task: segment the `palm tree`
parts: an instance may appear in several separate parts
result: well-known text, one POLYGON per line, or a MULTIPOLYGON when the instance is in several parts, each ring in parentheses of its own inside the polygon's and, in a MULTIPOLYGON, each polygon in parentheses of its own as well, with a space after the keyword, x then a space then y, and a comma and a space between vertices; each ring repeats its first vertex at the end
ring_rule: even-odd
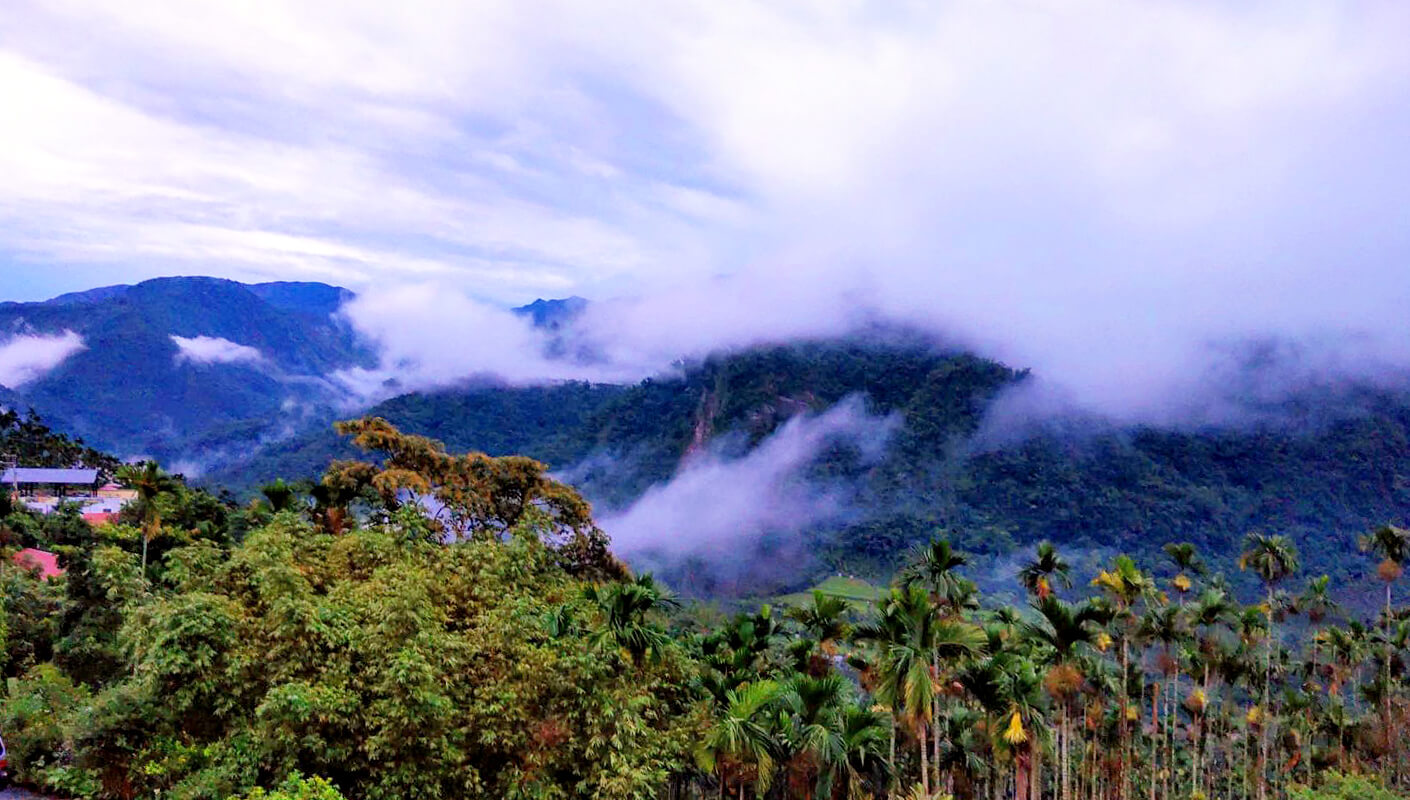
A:
POLYGON ((806 632, 818 642, 821 649, 829 655, 834 654, 836 643, 850 634, 851 626, 846 617, 850 607, 845 599, 814 589, 810 599, 810 604, 786 609, 785 616, 801 625, 806 632))
POLYGON ((972 654, 982 647, 984 639, 981 631, 968 623, 940 618, 927 593, 916 585, 892 590, 875 621, 859 630, 859 639, 875 642, 881 650, 875 669, 877 681, 874 691, 877 700, 891 708, 917 735, 921 760, 921 783, 928 795, 930 788, 928 730, 933 718, 936 678, 932 671, 933 659, 945 661, 972 654))
POLYGON ((1309 579, 1303 593, 1296 599, 1296 607, 1298 611, 1306 615, 1309 621, 1315 624, 1320 623, 1329 616, 1340 612, 1340 605, 1330 596, 1330 578, 1326 574, 1309 579))
MULTIPOLYGON (((958 618, 964 610, 973 605, 977 590, 973 583, 960 576, 957 570, 968 563, 967 556, 952 548, 948 538, 937 537, 917 550, 912 556, 903 576, 904 583, 923 585, 931 594, 933 603, 944 610, 947 618, 958 618)), ((933 737, 931 756, 938 783, 939 773, 940 741, 933 737)), ((931 718, 938 718, 941 712, 941 698, 937 695, 932 702, 931 718)), ((939 678, 940 666, 938 653, 932 653, 932 671, 939 678)))
POLYGON ((1197 737, 1194 741, 1194 756, 1191 782, 1193 787, 1198 787, 1208 738, 1210 715, 1206 712, 1214 687, 1212 680, 1220 674, 1218 668, 1223 657, 1221 635, 1233 626, 1237 617, 1237 610, 1224 589, 1211 585, 1204 589, 1189 609, 1191 627, 1196 635, 1196 645, 1201 675, 1200 686, 1187 701, 1187 707, 1193 707, 1191 712, 1198 715, 1197 737))
POLYGON ((968 558, 962 553, 953 549, 947 538, 935 538, 914 552, 903 574, 903 582, 910 584, 921 584, 930 591, 936 604, 947 604, 962 592, 963 580, 956 571, 968 563, 968 558))
POLYGON ((600 644, 610 644, 625 652, 633 663, 639 665, 645 656, 659 657, 661 649, 670 641, 670 635, 649 620, 651 614, 678 605, 678 601, 668 590, 656 584, 651 574, 643 574, 634 581, 615 582, 605 586, 595 585, 584 588, 584 597, 598 607, 602 614, 605 626, 596 636, 600 644))
POLYGON ((1363 550, 1379 556, 1382 560, 1378 566, 1378 576, 1386 583, 1385 596, 1387 622, 1389 620, 1391 604, 1391 584, 1403 574, 1405 561, 1410 560, 1410 531, 1388 524, 1379 527, 1359 540, 1363 550))
POLYGON ((753 768, 756 793, 762 794, 771 784, 777 760, 778 746, 770 726, 771 715, 783 692, 778 683, 771 680, 761 680, 753 683, 746 683, 728 691, 721 714, 707 732, 695 751, 697 765, 705 772, 718 772, 720 797, 724 798, 732 767, 738 773, 739 797, 743 797, 747 768, 753 768))
MULTIPOLYGON (((1155 716, 1153 720, 1154 732, 1161 737, 1165 747, 1167 771, 1171 769, 1174 753, 1174 737, 1175 697, 1178 692, 1180 669, 1180 655, 1178 646, 1189 636, 1189 626, 1182 607, 1165 605, 1147 609, 1138 624, 1137 634, 1147 641, 1159 643, 1162 647, 1160 671, 1166 678, 1165 695, 1167 699, 1157 701, 1155 716), (1163 731, 1160 715, 1161 702, 1164 706, 1165 719, 1163 731)), ((1159 692, 1158 684, 1154 689, 1159 692)))
POLYGON ((1046 703, 1043 683, 1033 662, 1019 653, 1008 649, 1002 649, 967 665, 958 676, 958 680, 987 713, 986 725, 996 754, 1005 755, 1012 761, 1017 800, 1028 800, 1035 759, 1041 748, 1039 738, 1047 729, 1046 703))
POLYGON ((1068 760, 1071 734, 1069 723, 1071 703, 1083 681, 1082 671, 1073 664, 1079 645, 1089 645, 1095 638, 1095 625, 1103 615, 1090 603, 1069 604, 1054 596, 1049 596, 1033 601, 1033 607, 1039 614, 1038 619, 1023 623, 1023 631, 1030 641, 1039 642, 1052 651, 1051 665, 1045 680, 1046 689, 1059 702, 1058 755, 1060 797, 1065 800, 1070 797, 1070 772, 1068 760))
POLYGON ((888 736, 887 726, 881 713, 850 704, 843 710, 840 731, 840 759, 825 766, 834 773, 829 785, 841 784, 846 800, 867 795, 863 788, 864 781, 868 775, 884 774, 889 767, 885 759, 885 749, 888 736))
POLYGON ((841 675, 835 672, 819 677, 796 673, 782 686, 781 703, 790 712, 789 740, 794 752, 789 764, 789 772, 801 780, 813 782, 816 796, 830 797, 834 768, 844 758, 840 716, 850 697, 851 684, 841 675))
POLYGON ((1193 584, 1187 573, 1204 573, 1204 566, 1198 555, 1195 545, 1187 542, 1165 544, 1164 550, 1176 568, 1177 574, 1172 580, 1172 584, 1183 600, 1184 595, 1189 592, 1193 584))
POLYGON ((1112 624, 1121 623, 1116 630, 1120 645, 1121 688, 1119 699, 1118 721, 1121 744, 1122 784, 1122 798, 1129 797, 1131 755, 1129 729, 1129 637, 1124 629, 1125 623, 1129 623, 1134 605, 1153 591, 1153 584, 1128 556, 1120 555, 1114 559, 1110 569, 1101 571, 1091 583, 1101 588, 1115 605, 1111 619, 1112 624))
POLYGON ((1052 580, 1055 578, 1063 583, 1064 587, 1071 587, 1070 566, 1058 553, 1055 546, 1050 541, 1042 541, 1037 545, 1035 558, 1023 566, 1019 574, 1020 580, 1029 593, 1041 599, 1048 596, 1052 591, 1052 580))
POLYGON ((1265 585, 1268 622, 1262 707, 1265 720, 1260 730, 1260 750, 1258 781, 1259 800, 1264 800, 1267 792, 1267 767, 1269 732, 1275 721, 1270 705, 1272 669, 1272 653, 1275 640, 1274 631, 1274 586, 1298 570, 1298 556, 1294 544, 1285 536, 1250 533, 1246 538, 1244 551, 1239 558, 1239 568, 1254 571, 1265 585))
POLYGON ((1384 684, 1381 701, 1383 729, 1389 732, 1391 724, 1390 657, 1390 627, 1392 623, 1392 584, 1403 574, 1405 561, 1410 560, 1410 531, 1387 523, 1360 538, 1360 543, 1362 550, 1379 556, 1381 560, 1377 568, 1377 575, 1385 584, 1385 604, 1383 620, 1383 637, 1386 641, 1386 648, 1382 659, 1383 663, 1382 680, 1384 684))
POLYGON ((176 480, 162 469, 155 461, 148 460, 137 464, 125 464, 117 470, 115 477, 121 483, 136 491, 139 511, 143 518, 143 543, 141 563, 144 576, 148 559, 148 546, 161 532, 161 510, 158 502, 161 497, 175 491, 178 485, 176 480))

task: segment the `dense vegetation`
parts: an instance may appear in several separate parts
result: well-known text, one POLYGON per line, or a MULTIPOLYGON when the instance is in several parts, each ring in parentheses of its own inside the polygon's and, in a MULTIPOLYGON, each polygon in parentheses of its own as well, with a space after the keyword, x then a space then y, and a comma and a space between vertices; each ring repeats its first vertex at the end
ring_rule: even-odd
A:
POLYGON ((117 470, 119 463, 117 459, 88 445, 81 439, 76 439, 53 432, 33 410, 24 415, 14 410, 0 409, 0 458, 13 459, 16 464, 31 467, 65 468, 82 466, 99 469, 103 477, 110 478, 117 470))
MULTIPOLYGON (((621 508, 676 473, 686 453, 704 443, 736 456, 760 441, 797 413, 825 409, 852 394, 863 394, 874 414, 898 414, 904 421, 879 464, 857 465, 842 453, 827 453, 815 470, 854 483, 857 514, 841 524, 810 529, 801 548, 815 559, 732 586, 687 581, 684 570, 667 576, 693 594, 765 594, 805 587, 826 575, 842 573, 886 581, 900 565, 897 557, 939 528, 954 530, 957 544, 993 564, 1044 539, 1061 543, 1085 576, 1118 549, 1156 561, 1164 544, 1190 540, 1230 571, 1243 534, 1250 529, 1282 530, 1296 542, 1310 565, 1333 576, 1336 585, 1365 591, 1374 577, 1344 544, 1356 532, 1403 516, 1410 503, 1410 408, 1401 397, 1366 393, 1353 398, 1292 398, 1279 410, 1298 423, 1215 430, 1114 429, 1095 425, 1026 431, 1027 436, 985 440, 984 419, 997 395, 1026 377, 993 362, 896 338, 820 342, 750 350, 684 365, 680 374, 622 387, 575 384, 527 388, 485 386, 395 398, 372 410, 405 430, 433 436, 455 448, 530 455, 559 469, 599 508, 621 508)), ((272 445, 238 472, 213 476, 214 484, 254 487, 274 474, 291 479, 317 476, 332 459, 353 454, 330 430, 272 445)), ((996 581, 980 576, 986 588, 999 588, 996 581)))
POLYGON ((339 427, 377 461, 341 461, 304 491, 278 481, 240 508, 140 465, 121 474, 143 494, 122 524, 90 529, 71 512, 39 520, 20 509, 3 520, 7 546, 36 545, 60 552, 67 575, 44 583, 0 558, 5 689, 0 718, 20 779, 69 796, 215 798, 701 797, 840 798, 953 795, 957 798, 1391 798, 1410 780, 1403 734, 1410 719, 1410 614, 1395 590, 1410 552, 1410 532, 1386 525, 1360 541, 1386 592, 1377 616, 1360 618, 1335 604, 1327 577, 1304 578, 1295 546, 1284 536, 1249 534, 1238 565, 1261 587, 1256 605, 1243 605, 1222 574, 1207 574, 1198 548, 1182 542, 1166 548, 1160 568, 1115 555, 1088 585, 1071 585, 1071 567, 1058 549, 1043 543, 1016 570, 1027 597, 1018 605, 997 604, 966 577, 967 558, 941 537, 913 551, 890 589, 847 599, 819 591, 778 614, 767 605, 727 619, 678 602, 650 576, 633 576, 612 556, 581 498, 526 457, 451 456, 437 443, 370 418, 339 427))

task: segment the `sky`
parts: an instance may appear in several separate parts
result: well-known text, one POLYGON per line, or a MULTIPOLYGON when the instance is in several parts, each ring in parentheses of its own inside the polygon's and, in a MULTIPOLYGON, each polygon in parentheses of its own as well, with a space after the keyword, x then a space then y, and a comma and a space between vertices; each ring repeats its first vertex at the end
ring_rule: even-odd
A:
POLYGON ((489 369, 532 381, 561 374, 526 355, 535 343, 494 312, 506 305, 577 294, 594 300, 589 331, 623 375, 643 373, 686 353, 840 332, 877 318, 903 321, 1042 376, 1052 398, 1131 419, 1166 420, 1192 413, 1190 399, 1224 380, 1238 342, 1275 341, 1296 376, 1398 376, 1410 367, 1410 7, 1402 2, 905 2, 483 2, 271 0, 267 2, 8 0, 0 16, 0 231, 0 299, 26 300, 160 275, 205 274, 244 280, 322 280, 364 293, 352 319, 428 383, 489 369), (475 345, 445 353, 446 325, 475 345))

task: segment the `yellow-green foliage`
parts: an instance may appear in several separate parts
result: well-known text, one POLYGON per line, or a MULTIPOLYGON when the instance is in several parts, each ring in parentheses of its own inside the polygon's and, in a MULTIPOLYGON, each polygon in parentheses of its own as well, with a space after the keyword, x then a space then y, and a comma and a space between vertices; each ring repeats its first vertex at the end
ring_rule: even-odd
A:
POLYGON ((241 800, 344 800, 344 795, 326 779, 319 777, 306 778, 298 773, 292 773, 276 790, 268 792, 257 787, 244 796, 241 800))
MULTIPOLYGON (((523 526, 506 542, 484 539, 443 546, 392 523, 332 537, 291 514, 282 514, 223 559, 202 543, 169 552, 164 584, 128 602, 118 639, 129 673, 88 700, 54 667, 41 667, 11 689, 5 705, 6 734, 25 745, 14 754, 22 777, 45 783, 47 765, 63 760, 100 776, 103 796, 228 797, 301 771, 326 777, 353 797, 572 796, 639 797, 659 789, 691 738, 684 689, 689 664, 671 639, 659 635, 651 658, 634 659, 593 635, 605 626, 581 582, 566 574, 530 525, 523 526), (565 606, 582 624, 553 636, 540 621, 565 606)), ((267 797, 325 797, 303 786, 267 797)))
POLYGON ((1297 785, 1289 790, 1289 800, 1401 800, 1407 796, 1391 791, 1380 781, 1364 775, 1351 775, 1333 772, 1323 775, 1320 785, 1314 788, 1297 785))

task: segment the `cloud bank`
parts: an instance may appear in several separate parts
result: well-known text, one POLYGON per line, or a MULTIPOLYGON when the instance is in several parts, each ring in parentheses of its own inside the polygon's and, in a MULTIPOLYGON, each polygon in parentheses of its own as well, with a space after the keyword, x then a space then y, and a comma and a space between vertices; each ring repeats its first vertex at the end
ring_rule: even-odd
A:
POLYGON ((652 487, 627 509, 600 519, 600 526, 611 535, 615 550, 645 564, 705 553, 735 552, 741 561, 748 561, 755 546, 764 536, 789 539, 804 530, 842 519, 850 512, 851 489, 847 484, 818 481, 808 477, 807 468, 830 446, 844 445, 859 449, 864 460, 877 458, 900 421, 896 418, 869 416, 859 398, 847 399, 821 414, 795 416, 746 455, 732 460, 715 451, 686 462, 672 481, 652 487))
POLYGON ((73 331, 66 331, 62 334, 44 335, 22 335, 14 336, 0 344, 0 385, 12 388, 18 387, 37 379, 60 364, 70 356, 83 349, 85 345, 81 336, 73 331))
MULTIPOLYGON (((103 284, 171 271, 332 280, 409 311, 405 287, 429 283, 488 306, 577 293, 601 301, 582 324, 614 370, 642 372, 691 353, 782 337, 829 334, 878 316, 919 326, 1046 378, 1050 397, 1123 420, 1167 422, 1188 417, 1185 397, 1206 392, 1245 342, 1275 340, 1303 353, 1327 348, 1354 379, 1410 367, 1410 239, 1400 211, 1410 204, 1410 49, 1410 6, 1384 1, 1340 7, 1285 3, 1089 2, 1070 4, 686 2, 651 6, 617 3, 342 2, 334 15, 318 0, 203 6, 143 0, 104 10, 75 0, 19 1, 0 21, 0 98, 27 111, 0 133, 0 245, 23 282, 53 273, 53 263, 114 272, 103 284)), ((563 376, 532 357, 539 344, 441 291, 423 291, 410 335, 394 317, 364 308, 367 329, 387 339, 388 365, 416 383, 498 371, 517 381, 563 376), (454 329, 449 306, 484 324, 454 329)))
POLYGON ((177 364, 186 363, 201 365, 260 362, 263 356, 256 348, 239 344, 223 338, 206 336, 186 337, 171 335, 170 338, 179 350, 174 358, 177 364))

